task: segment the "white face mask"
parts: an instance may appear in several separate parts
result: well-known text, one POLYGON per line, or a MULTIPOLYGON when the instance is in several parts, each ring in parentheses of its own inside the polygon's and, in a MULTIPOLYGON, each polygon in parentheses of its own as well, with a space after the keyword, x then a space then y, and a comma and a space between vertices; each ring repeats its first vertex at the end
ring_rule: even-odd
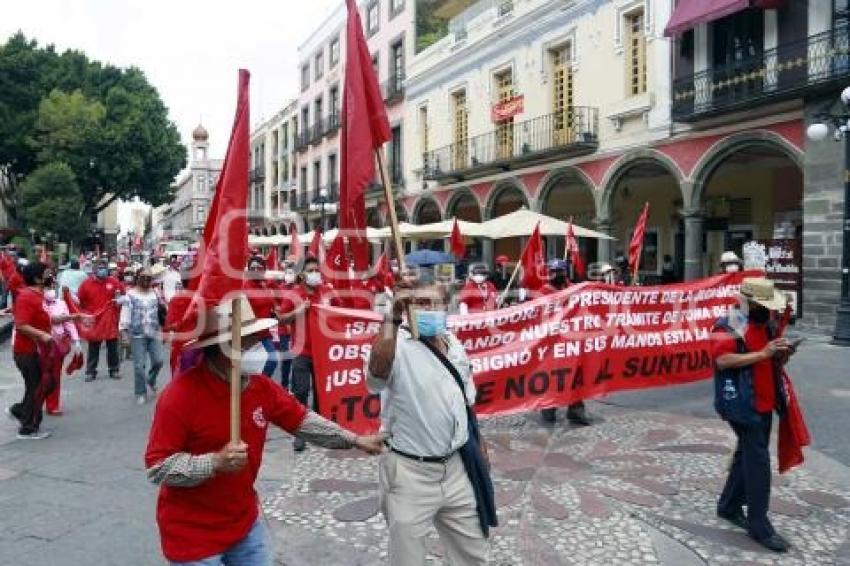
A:
POLYGON ((262 343, 257 343, 249 349, 242 352, 241 371, 241 376, 250 376, 262 373, 264 367, 267 361, 268 355, 262 343))
POLYGON ((480 285, 486 281, 486 276, 481 274, 476 274, 471 276, 472 281, 476 284, 480 285))
POLYGON ((294 272, 290 271, 286 271, 283 276, 283 279, 286 284, 293 284, 296 280, 296 275, 294 272))
POLYGON ((724 269, 726 273, 735 273, 740 271, 740 266, 736 263, 729 263, 731 264, 726 264, 724 269))
POLYGON ((305 283, 311 287, 316 287, 322 284, 322 278, 321 273, 316 271, 317 272, 309 272, 305 274, 305 283))
POLYGON ((48 302, 53 302, 57 299, 57 294, 56 290, 52 289, 47 289, 44 294, 45 298, 48 302))

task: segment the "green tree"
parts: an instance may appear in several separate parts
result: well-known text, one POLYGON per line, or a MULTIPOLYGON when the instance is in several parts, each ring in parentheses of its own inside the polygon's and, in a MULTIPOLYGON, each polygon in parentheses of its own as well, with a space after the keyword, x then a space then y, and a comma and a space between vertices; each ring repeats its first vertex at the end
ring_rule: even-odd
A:
POLYGON ((89 221, 80 189, 71 167, 64 163, 54 162, 41 166, 28 175, 25 181, 20 186, 22 207, 28 226, 42 232, 52 232, 64 241, 74 241, 86 234, 89 228, 89 221))
POLYGON ((20 182, 40 166, 60 160, 70 167, 80 188, 87 217, 91 217, 118 198, 129 199, 136 196, 156 206, 172 200, 170 185, 174 177, 186 164, 186 151, 158 93, 138 68, 121 69, 90 60, 83 52, 70 50, 59 55, 52 46, 42 48, 19 32, 0 47, 0 177, 0 199, 13 219, 20 220, 21 202, 20 182))

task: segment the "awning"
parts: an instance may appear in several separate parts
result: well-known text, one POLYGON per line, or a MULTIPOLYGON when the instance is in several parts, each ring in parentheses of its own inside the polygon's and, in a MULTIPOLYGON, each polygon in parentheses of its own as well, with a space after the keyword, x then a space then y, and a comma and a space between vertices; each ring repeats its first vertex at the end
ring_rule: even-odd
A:
POLYGON ((751 0, 678 0, 670 20, 664 30, 664 35, 670 37, 681 34, 690 29, 694 28, 700 24, 713 21, 748 8, 751 4, 751 0))

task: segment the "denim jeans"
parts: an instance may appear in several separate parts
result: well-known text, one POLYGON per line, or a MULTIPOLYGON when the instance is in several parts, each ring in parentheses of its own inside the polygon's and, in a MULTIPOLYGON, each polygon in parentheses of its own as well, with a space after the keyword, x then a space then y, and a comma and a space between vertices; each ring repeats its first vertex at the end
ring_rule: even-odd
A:
POLYGON ((135 395, 146 395, 146 385, 154 386, 159 372, 163 364, 163 351, 162 344, 159 338, 144 336, 133 336, 131 340, 135 382, 135 395), (150 369, 146 368, 147 357, 150 357, 150 369))
POLYGON ((265 524, 260 517, 254 524, 246 537, 221 554, 195 561, 185 562, 172 562, 171 566, 272 566, 272 555, 265 524))
POLYGON ((267 360, 263 370, 263 374, 271 378, 274 378, 274 373, 277 367, 279 356, 278 349, 270 336, 260 340, 267 353, 267 360))
POLYGON ((288 335, 282 335, 279 342, 280 346, 281 384, 285 389, 290 389, 290 377, 292 362, 292 355, 289 349, 291 337, 288 335))

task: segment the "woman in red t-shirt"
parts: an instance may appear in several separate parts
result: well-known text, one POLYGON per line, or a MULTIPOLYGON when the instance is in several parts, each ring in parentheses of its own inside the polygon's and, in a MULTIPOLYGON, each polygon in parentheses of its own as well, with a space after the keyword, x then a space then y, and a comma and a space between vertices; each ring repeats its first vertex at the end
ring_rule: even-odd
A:
POLYGON ((24 267, 22 271, 25 287, 21 288, 14 301, 13 309, 15 332, 13 351, 14 360, 24 380, 25 390, 23 400, 7 409, 8 414, 18 420, 20 427, 17 435, 17 439, 43 439, 49 437, 49 432, 39 430, 42 418, 42 406, 46 397, 50 392, 49 384, 43 382, 41 364, 39 360, 39 348, 50 344, 52 338, 50 317, 44 307, 44 285, 52 285, 53 275, 45 264, 33 262, 24 267))

